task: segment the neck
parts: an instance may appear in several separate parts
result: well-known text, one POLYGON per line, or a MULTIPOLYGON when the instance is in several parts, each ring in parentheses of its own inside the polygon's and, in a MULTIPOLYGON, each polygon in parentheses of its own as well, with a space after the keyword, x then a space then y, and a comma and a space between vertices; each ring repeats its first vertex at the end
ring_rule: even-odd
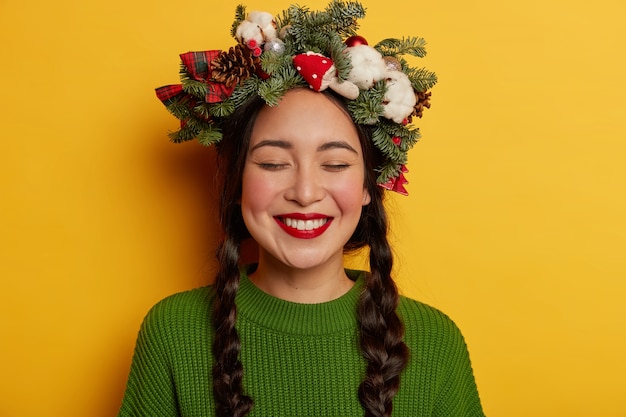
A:
POLYGON ((258 266, 254 273, 249 276, 250 280, 261 290, 275 297, 292 302, 308 304, 327 302, 338 298, 348 292, 354 283, 345 273, 343 262, 343 256, 338 260, 306 269, 299 269, 291 267, 275 260, 269 258, 260 253, 258 266))

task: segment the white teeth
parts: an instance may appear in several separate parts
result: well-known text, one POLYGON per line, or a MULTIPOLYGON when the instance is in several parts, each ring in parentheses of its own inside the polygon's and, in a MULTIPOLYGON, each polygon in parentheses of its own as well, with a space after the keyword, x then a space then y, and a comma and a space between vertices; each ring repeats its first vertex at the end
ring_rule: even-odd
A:
POLYGON ((283 218, 283 222, 289 227, 294 228, 298 230, 313 230, 318 228, 324 225, 328 220, 327 218, 322 219, 306 220, 287 218, 283 218))

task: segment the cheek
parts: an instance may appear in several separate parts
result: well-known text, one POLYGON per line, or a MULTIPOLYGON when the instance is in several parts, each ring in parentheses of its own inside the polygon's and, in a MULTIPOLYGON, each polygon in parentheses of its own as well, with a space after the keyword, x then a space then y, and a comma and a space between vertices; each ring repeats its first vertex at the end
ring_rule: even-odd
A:
POLYGON ((257 172, 252 173, 245 168, 242 179, 242 186, 241 209, 244 216, 254 215, 254 213, 267 207, 273 196, 274 191, 271 182, 257 172))
POLYGON ((360 211, 364 205, 370 202, 364 187, 364 179, 362 175, 357 175, 352 178, 346 179, 342 181, 338 181, 333 184, 333 193, 338 204, 342 207, 344 211, 360 211))

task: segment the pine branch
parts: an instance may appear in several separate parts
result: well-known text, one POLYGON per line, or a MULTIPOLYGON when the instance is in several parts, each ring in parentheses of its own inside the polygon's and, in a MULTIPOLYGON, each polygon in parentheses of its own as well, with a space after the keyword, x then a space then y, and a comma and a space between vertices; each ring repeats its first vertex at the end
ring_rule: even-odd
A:
POLYGON ((291 65, 292 61, 292 55, 283 53, 284 54, 278 54, 271 52, 266 52, 261 55, 261 69, 267 74, 272 74, 278 71, 282 68, 291 65))
POLYGON ((406 140, 406 149, 407 151, 411 149, 421 138, 421 134, 420 129, 416 127, 407 131, 411 132, 410 133, 410 135, 403 137, 403 144, 406 140))
POLYGON ((252 95, 257 93, 260 85, 261 81, 257 76, 253 76, 246 79, 243 83, 236 87, 228 101, 231 101, 234 108, 237 108, 246 102, 252 95))
POLYGON ((209 112, 210 116, 217 118, 226 117, 233 113, 235 109, 235 107, 232 100, 226 100, 222 102, 215 103, 209 107, 209 112))
POLYGON ((181 81, 185 79, 189 79, 191 76, 183 62, 181 60, 179 70, 179 76, 181 81))
POLYGON ((413 37, 404 37, 400 39, 392 38, 383 40, 374 46, 383 56, 409 55, 419 57, 423 57, 427 54, 425 48, 426 42, 423 38, 413 37))
POLYGON ((282 12, 282 16, 277 17, 278 21, 276 22, 280 23, 280 26, 293 25, 297 22, 301 22, 303 18, 309 11, 307 7, 296 5, 291 5, 290 7, 282 12))
POLYGON ((181 120, 185 120, 193 116, 192 109, 194 105, 188 97, 174 97, 166 107, 169 112, 177 118, 181 120))
POLYGON ((291 65, 283 68, 279 71, 271 78, 261 84, 258 89, 258 93, 269 106, 276 106, 286 91, 297 86, 305 86, 306 83, 294 67, 291 65))
POLYGON ((243 4, 239 4, 236 8, 235 13, 235 18, 231 28, 231 35, 234 39, 235 37, 236 31, 238 26, 246 19, 246 8, 243 4))
POLYGON ((184 129, 189 129, 193 133, 194 137, 198 135, 202 131, 209 128, 211 125, 210 121, 203 120, 197 117, 193 117, 186 120, 186 123, 184 129))
POLYGON ((193 106, 193 111, 195 115, 202 119, 209 120, 210 118, 210 104, 205 102, 202 102, 194 107, 193 106))
POLYGON ((168 135, 171 141, 175 143, 179 143, 187 141, 192 140, 196 137, 196 133, 192 129, 186 126, 175 132, 170 132, 168 135))
POLYGON ((406 152, 401 149, 393 142, 392 137, 383 129, 378 126, 373 130, 372 139, 376 146, 383 154, 387 158, 395 163, 393 164, 400 165, 406 163, 406 152))
POLYGON ((372 125, 378 122, 380 116, 384 113, 383 100, 386 90, 385 81, 378 81, 370 90, 362 90, 356 100, 348 100, 347 105, 353 117, 354 121, 358 124, 372 125))
POLYGON ((329 54, 328 48, 329 38, 340 38, 354 35, 358 27, 357 20, 365 16, 365 10, 361 4, 355 1, 343 2, 345 1, 333 0, 324 11, 311 12, 307 9, 299 6, 292 6, 279 18, 281 26, 290 25, 288 38, 295 51, 311 51, 329 54))
POLYGON ((194 79, 185 66, 181 61, 179 72, 179 77, 184 91, 198 98, 203 100, 205 96, 207 91, 207 87, 201 82, 194 79))
POLYGON ((208 91, 208 88, 206 84, 200 81, 188 78, 181 79, 183 91, 184 91, 200 99, 204 100, 205 97, 208 91))
MULTIPOLYGON (((309 33, 306 38, 307 39, 302 41, 302 51, 310 51, 322 54, 328 56, 329 52, 328 47, 329 37, 332 38, 333 34, 327 34, 329 33, 318 31, 320 32, 309 33)), ((338 35, 334 34, 335 37, 338 35)))
POLYGON ((334 63, 335 67, 337 71, 338 78, 343 80, 347 79, 349 74, 352 69, 352 64, 348 54, 345 54, 346 46, 343 40, 338 36, 334 36, 329 39, 329 43, 330 49, 329 54, 334 63))
POLYGON ((205 146, 210 146, 220 141, 221 141, 223 135, 220 129, 212 125, 205 129, 198 134, 197 137, 199 143, 205 146))
MULTIPOLYGON (((354 120, 356 124, 370 125, 375 124, 378 120, 383 111, 382 104, 364 100, 354 100, 347 103, 354 120)), ((365 94, 362 90, 360 95, 365 94)))
POLYGON ((386 183, 390 179, 398 176, 401 171, 401 167, 399 165, 395 165, 392 161, 388 161, 388 162, 382 165, 379 170, 380 173, 377 179, 377 183, 382 184, 386 183))
POLYGON ((419 129, 406 126, 396 123, 388 119, 382 118, 378 126, 386 132, 391 137, 397 137, 402 140, 398 146, 401 151, 406 152, 412 148, 417 143, 421 136, 419 129))
POLYGON ((325 11, 330 17, 330 21, 331 31, 340 35, 347 36, 355 35, 358 28, 357 20, 365 17, 365 8, 358 1, 347 1, 335 0, 326 7, 325 11))
POLYGON ((286 9, 283 13, 282 19, 278 19, 282 22, 281 26, 290 26, 285 38, 286 44, 291 45, 291 52, 301 50, 302 40, 307 37, 305 31, 300 30, 306 17, 309 12, 308 8, 295 5, 293 5, 286 9))
POLYGON ((424 68, 416 68, 402 67, 406 69, 404 71, 410 80, 414 89, 414 90, 424 92, 431 88, 436 84, 438 80, 436 74, 424 68))

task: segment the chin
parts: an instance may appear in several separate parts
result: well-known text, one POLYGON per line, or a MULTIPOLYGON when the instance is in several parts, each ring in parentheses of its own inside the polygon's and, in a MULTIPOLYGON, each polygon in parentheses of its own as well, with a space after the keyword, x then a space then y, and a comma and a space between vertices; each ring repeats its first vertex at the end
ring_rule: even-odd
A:
POLYGON ((294 269, 303 271, 310 270, 326 266, 332 263, 330 259, 316 259, 312 257, 306 256, 300 256, 295 259, 291 259, 285 260, 284 264, 288 267, 294 269))
POLYGON ((267 261, 274 262, 281 264, 285 267, 300 271, 312 270, 332 265, 336 263, 343 265, 343 249, 339 252, 331 254, 315 253, 315 251, 299 251, 296 253, 285 254, 285 253, 275 256, 268 252, 265 257, 267 261))

